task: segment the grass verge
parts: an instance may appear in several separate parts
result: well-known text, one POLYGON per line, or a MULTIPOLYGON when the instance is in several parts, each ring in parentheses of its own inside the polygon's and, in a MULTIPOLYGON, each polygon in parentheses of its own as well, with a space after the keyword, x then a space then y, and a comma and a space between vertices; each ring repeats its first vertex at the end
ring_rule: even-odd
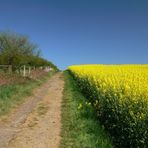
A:
POLYGON ((113 148, 113 146, 108 135, 105 132, 103 128, 99 123, 95 114, 95 112, 91 106, 91 104, 87 102, 83 95, 79 92, 77 87, 74 82, 74 81, 67 71, 65 71, 64 74, 65 84, 63 100, 62 105, 62 129, 61 134, 62 140, 61 138, 60 148, 113 148))
POLYGON ((49 72, 48 75, 36 80, 28 80, 25 82, 21 84, 17 84, 17 82, 14 83, 9 85, 0 86, 0 117, 2 117, 4 115, 8 114, 11 110, 12 109, 14 108, 23 102, 28 95, 29 97, 32 93, 32 90, 39 86, 48 80, 50 76, 51 77, 54 73, 55 72, 49 72))

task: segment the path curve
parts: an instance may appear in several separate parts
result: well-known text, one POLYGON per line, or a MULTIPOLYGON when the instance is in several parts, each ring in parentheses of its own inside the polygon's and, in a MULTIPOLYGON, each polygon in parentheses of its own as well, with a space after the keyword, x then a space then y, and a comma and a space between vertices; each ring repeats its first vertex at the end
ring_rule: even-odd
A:
POLYGON ((57 73, 46 83, 42 86, 38 90, 34 92, 34 96, 27 100, 24 104, 19 107, 16 113, 11 116, 11 121, 10 121, 6 124, 0 124, 0 148, 54 148, 58 148, 60 143, 60 139, 61 119, 61 110, 62 94, 64 86, 63 75, 62 73, 57 73))

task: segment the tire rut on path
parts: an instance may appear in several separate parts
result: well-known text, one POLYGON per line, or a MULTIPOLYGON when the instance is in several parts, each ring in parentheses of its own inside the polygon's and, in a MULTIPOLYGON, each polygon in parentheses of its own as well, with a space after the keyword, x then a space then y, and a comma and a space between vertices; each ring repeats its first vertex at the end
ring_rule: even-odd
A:
POLYGON ((51 78, 50 78, 48 82, 43 85, 38 89, 34 92, 34 96, 30 97, 27 101, 18 108, 17 111, 10 116, 10 120, 5 124, 0 124, 0 148, 53 148, 57 148, 59 147, 60 139, 61 117, 61 110, 62 94, 64 86, 64 82, 62 78, 62 73, 57 73, 51 78))

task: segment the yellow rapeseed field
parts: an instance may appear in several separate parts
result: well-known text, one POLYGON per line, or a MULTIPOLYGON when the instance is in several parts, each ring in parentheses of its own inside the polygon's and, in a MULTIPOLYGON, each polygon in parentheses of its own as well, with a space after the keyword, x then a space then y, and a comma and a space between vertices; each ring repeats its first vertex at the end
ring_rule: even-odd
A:
POLYGON ((86 97, 93 105, 102 124, 103 124, 113 137, 113 141, 118 145, 125 147, 131 146, 132 147, 144 147, 148 146, 148 65, 143 65, 75 65, 68 68, 70 72, 73 76, 82 92, 86 97))

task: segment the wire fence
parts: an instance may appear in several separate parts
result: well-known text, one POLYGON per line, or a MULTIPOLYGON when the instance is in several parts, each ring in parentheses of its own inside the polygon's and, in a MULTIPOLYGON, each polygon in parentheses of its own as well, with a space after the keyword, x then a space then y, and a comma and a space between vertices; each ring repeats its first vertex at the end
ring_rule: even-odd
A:
POLYGON ((19 74, 24 77, 31 77, 33 71, 39 69, 46 72, 52 71, 52 68, 48 66, 39 66, 41 67, 30 66, 24 65, 18 68, 14 68, 16 69, 14 70, 13 71, 14 67, 11 65, 0 65, 0 72, 7 73, 12 74, 10 73, 15 73, 19 74))

